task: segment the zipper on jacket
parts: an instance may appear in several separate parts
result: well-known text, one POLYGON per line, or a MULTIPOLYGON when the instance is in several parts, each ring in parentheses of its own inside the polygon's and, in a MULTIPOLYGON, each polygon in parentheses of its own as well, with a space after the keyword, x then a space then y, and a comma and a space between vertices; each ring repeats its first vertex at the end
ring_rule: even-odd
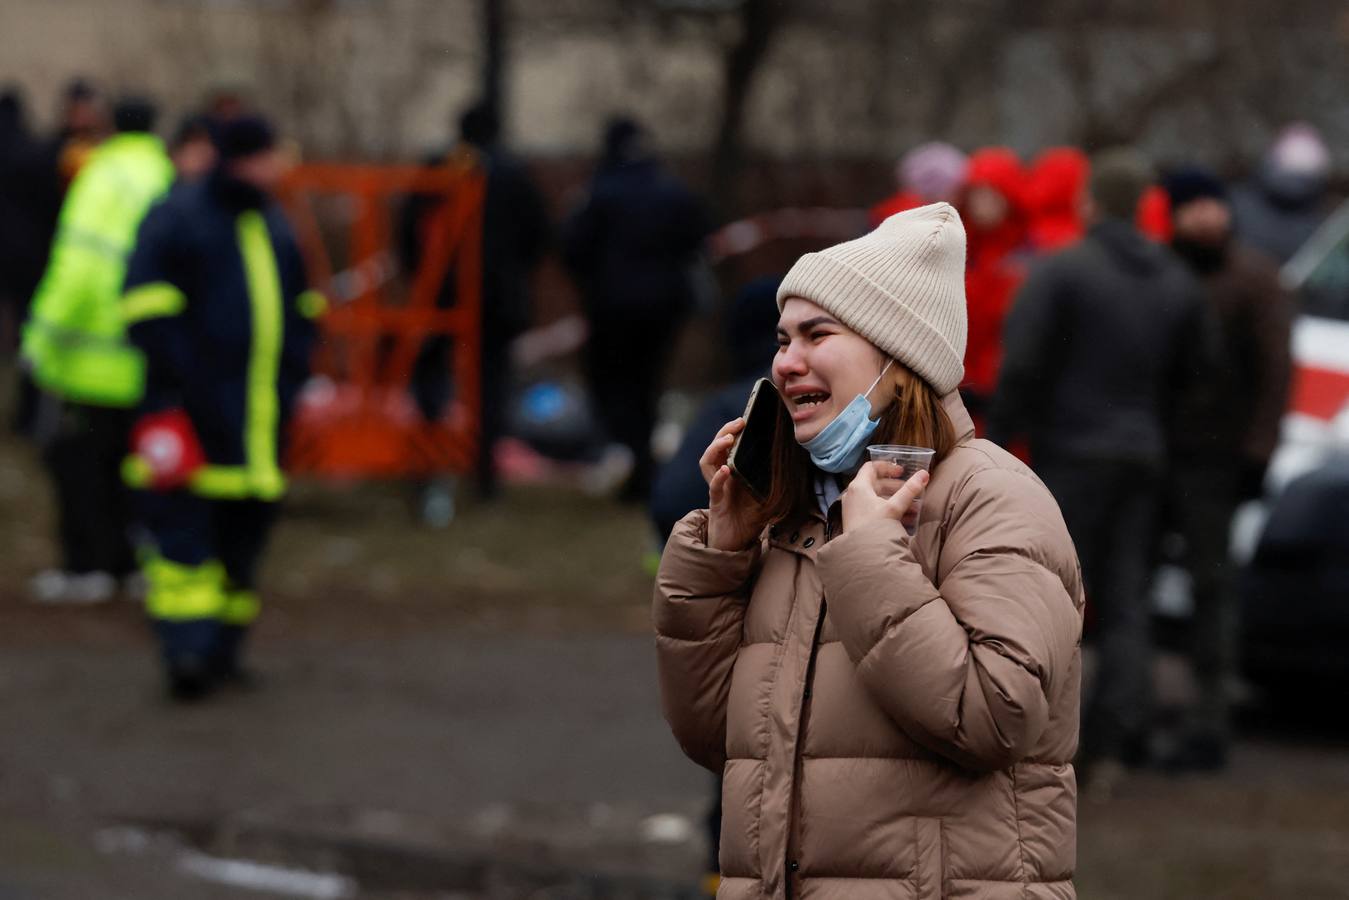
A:
POLYGON ((827 543, 834 537, 842 532, 842 518, 841 499, 830 506, 826 514, 826 520, 824 536, 825 543, 827 543))

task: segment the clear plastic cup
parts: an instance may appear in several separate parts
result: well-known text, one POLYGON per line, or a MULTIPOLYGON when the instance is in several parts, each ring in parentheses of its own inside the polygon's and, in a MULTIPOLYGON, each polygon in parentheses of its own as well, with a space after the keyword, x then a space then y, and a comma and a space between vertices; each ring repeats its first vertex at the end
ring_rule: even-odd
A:
MULTIPOLYGON (((898 445, 868 445, 867 450, 878 476, 877 487, 881 496, 889 498, 917 471, 930 471, 935 452, 932 448, 898 445)), ((903 518, 903 523, 910 534, 914 533, 921 509, 922 501, 921 495, 914 502, 903 518)))

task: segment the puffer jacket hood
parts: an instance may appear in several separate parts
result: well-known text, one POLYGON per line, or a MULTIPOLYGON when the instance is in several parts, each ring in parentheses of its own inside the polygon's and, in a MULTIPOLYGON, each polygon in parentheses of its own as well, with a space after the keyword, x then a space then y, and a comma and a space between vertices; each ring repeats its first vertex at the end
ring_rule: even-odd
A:
POLYGON ((1081 238, 1085 229, 1080 212, 1080 198, 1086 186, 1090 168, 1088 159, 1080 150, 1070 147, 1058 147, 1044 151, 1032 165, 1028 181, 1027 200, 1030 211, 1030 239, 1037 252, 1050 252, 1061 248, 1081 238))
POLYGON ((752 548, 733 553, 707 547, 705 510, 692 513, 676 526, 661 562, 654 603, 662 703, 673 732, 692 759, 724 774, 720 898, 879 900, 883 898, 1073 898, 1077 790, 1071 761, 1077 745, 1083 593, 1075 554, 1056 503, 1032 472, 996 445, 978 439, 957 394, 943 400, 962 441, 934 470, 913 536, 895 521, 876 522, 839 534, 836 515, 813 510, 766 531, 752 548))
POLYGON ((1006 197, 1013 207, 1019 210, 1024 207, 1026 186, 1024 169, 1018 157, 1010 149, 999 147, 989 147, 977 151, 970 157, 965 182, 966 187, 981 185, 993 187, 1006 197))
POLYGON ((970 189, 981 186, 991 188, 999 193, 1007 202, 1007 216, 1001 223, 991 228, 983 228, 975 224, 976 220, 968 211, 968 204, 964 199, 960 205, 967 236, 967 258, 971 267, 994 265, 1022 246, 1027 236, 1027 209, 1026 176, 1023 166, 1014 152, 1006 148, 992 147, 976 151, 970 158, 964 190, 966 199, 970 189))

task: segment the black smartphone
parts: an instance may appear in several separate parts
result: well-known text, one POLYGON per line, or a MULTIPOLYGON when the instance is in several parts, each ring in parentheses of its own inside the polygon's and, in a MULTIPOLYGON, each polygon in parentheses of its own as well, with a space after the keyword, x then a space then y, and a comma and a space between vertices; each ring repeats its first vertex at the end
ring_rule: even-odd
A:
POLYGON ((760 503, 768 498, 772 483, 773 441, 783 404, 772 382, 767 378, 760 378, 754 385, 744 412, 745 425, 738 436, 729 456, 728 465, 732 472, 760 503))

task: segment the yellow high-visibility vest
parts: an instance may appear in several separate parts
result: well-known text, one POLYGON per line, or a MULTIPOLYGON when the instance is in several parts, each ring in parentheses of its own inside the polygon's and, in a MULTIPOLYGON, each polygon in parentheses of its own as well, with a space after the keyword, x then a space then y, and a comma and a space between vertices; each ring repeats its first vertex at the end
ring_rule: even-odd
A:
POLYGON ((143 388, 143 363, 138 352, 126 340, 120 302, 125 268, 141 221, 152 204, 169 189, 175 172, 161 140, 146 133, 124 133, 114 136, 94 150, 72 184, 62 208, 47 269, 34 297, 29 320, 24 327, 22 350, 38 385, 68 400, 102 406, 129 407, 139 401, 143 388))

